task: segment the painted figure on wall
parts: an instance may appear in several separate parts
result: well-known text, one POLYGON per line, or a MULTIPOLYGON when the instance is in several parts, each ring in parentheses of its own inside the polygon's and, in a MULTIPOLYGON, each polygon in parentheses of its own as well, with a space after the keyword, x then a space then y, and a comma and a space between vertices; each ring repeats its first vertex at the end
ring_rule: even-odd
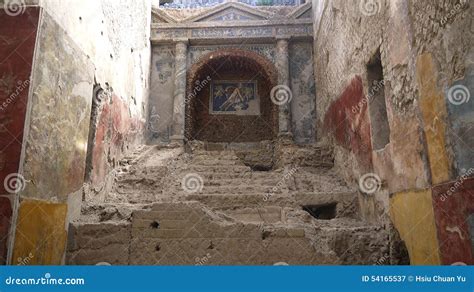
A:
POLYGON ((259 105, 260 101, 257 92, 257 81, 213 81, 211 85, 210 112, 212 114, 225 114, 248 115, 260 115, 260 107, 259 105))

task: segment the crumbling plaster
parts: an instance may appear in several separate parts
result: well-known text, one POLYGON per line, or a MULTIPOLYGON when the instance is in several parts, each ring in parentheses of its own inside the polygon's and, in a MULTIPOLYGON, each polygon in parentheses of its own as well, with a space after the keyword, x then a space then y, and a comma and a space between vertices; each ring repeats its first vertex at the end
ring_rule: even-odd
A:
MULTIPOLYGON (((369 219, 379 221, 388 213, 408 246, 413 263, 424 263, 428 254, 432 256, 430 262, 439 263, 439 257, 434 257, 437 243, 432 241, 433 231, 428 237, 419 232, 405 233, 406 225, 416 221, 430 230, 433 225, 442 238, 445 231, 439 229, 440 219, 434 217, 432 208, 437 215, 441 206, 433 205, 431 188, 436 184, 455 180, 464 171, 472 167, 474 162, 471 158, 472 146, 468 124, 472 115, 466 114, 472 106, 472 99, 460 108, 454 106, 449 100, 449 89, 456 84, 472 88, 471 78, 473 29, 472 6, 468 1, 446 1, 441 3, 429 1, 376 1, 372 11, 367 11, 363 1, 354 2, 333 0, 327 1, 313 1, 315 47, 315 71, 317 91, 317 127, 337 128, 337 132, 327 130, 322 136, 322 140, 335 146, 336 167, 340 169, 347 181, 356 185, 364 173, 375 173, 381 180, 381 186, 375 194, 361 196, 362 213, 369 219), (361 76, 364 95, 369 96, 372 84, 368 84, 366 65, 380 47, 384 78, 384 87, 390 133, 390 142, 384 149, 369 152, 372 167, 359 163, 362 152, 346 145, 352 145, 350 137, 361 136, 356 126, 363 121, 372 124, 371 117, 362 115, 354 119, 353 104, 349 106, 341 101, 354 78, 361 76), (426 219, 417 221, 418 212, 414 212, 421 200, 412 205, 413 192, 423 194, 426 219), (424 240, 431 243, 423 246, 416 243, 424 240), (335 119, 335 113, 342 115, 342 119, 335 119), (323 121, 344 121, 338 124, 323 121), (342 136, 342 142, 336 138, 342 136)), ((373 134, 372 128, 369 136, 364 139, 363 144, 370 145, 373 134)), ((367 105, 367 99, 355 109, 364 109, 367 105)), ((453 258, 444 249, 442 258, 453 258)), ((449 212, 462 212, 453 209, 449 212)))
POLYGON ((145 109, 149 86, 150 46, 149 42, 150 34, 149 28, 151 21, 151 4, 147 1, 112 0, 96 1, 92 0, 78 1, 40 0, 40 4, 67 33, 94 65, 96 82, 102 85, 108 84, 113 87, 115 93, 130 105, 130 111, 133 116, 143 116, 145 109))
MULTIPOLYGON (((93 161, 94 167, 110 171, 129 149, 143 143, 143 130, 148 97, 150 56, 149 31, 151 16, 151 3, 144 1, 63 1, 46 0, 37 2, 41 8, 40 29, 33 62, 32 82, 25 125, 25 136, 19 173, 25 177, 25 189, 21 191, 13 209, 13 226, 27 230, 37 230, 45 232, 62 226, 65 235, 69 222, 79 215, 82 198, 89 130, 91 119, 94 83, 109 88, 113 93, 113 99, 107 100, 106 113, 99 113, 105 122, 96 126, 107 134, 103 140, 97 141, 102 150, 93 161), (34 226, 34 222, 20 222, 23 205, 30 201, 25 199, 41 200, 38 204, 47 208, 63 208, 67 215, 43 222, 41 226, 34 226)), ((61 264, 64 250, 57 244, 35 247, 35 255, 40 263, 61 264), (40 254, 53 253, 53 258, 41 260, 40 254)), ((26 252, 27 239, 10 237, 10 255, 26 252)))

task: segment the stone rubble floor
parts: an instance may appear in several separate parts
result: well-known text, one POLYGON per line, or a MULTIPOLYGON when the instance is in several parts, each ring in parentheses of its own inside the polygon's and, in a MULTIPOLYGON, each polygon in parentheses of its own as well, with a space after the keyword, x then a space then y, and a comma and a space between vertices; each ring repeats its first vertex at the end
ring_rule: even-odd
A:
MULTIPOLYGON (((87 189, 81 217, 70 225, 67 253, 67 264, 95 264, 102 262, 118 265, 269 265, 282 262, 293 265, 336 264, 374 264, 388 252, 388 234, 382 227, 359 220, 357 192, 347 186, 330 165, 323 161, 301 163, 264 171, 253 169, 242 160, 242 151, 229 150, 215 151, 206 150, 201 147, 187 151, 182 147, 143 146, 131 155, 123 159, 101 190, 87 189), (331 218, 317 219, 302 209, 304 205, 315 206, 333 206, 331 218)), ((253 150, 249 148, 244 156, 248 158, 253 150)), ((304 149, 297 149, 305 155, 304 149)))

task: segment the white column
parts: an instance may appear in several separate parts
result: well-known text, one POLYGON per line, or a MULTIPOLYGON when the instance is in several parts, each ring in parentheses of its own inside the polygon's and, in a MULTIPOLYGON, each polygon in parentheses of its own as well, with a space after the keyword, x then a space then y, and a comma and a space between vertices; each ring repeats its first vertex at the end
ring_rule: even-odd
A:
MULTIPOLYGON (((289 53, 288 49, 289 43, 288 38, 277 39, 276 48, 276 67, 278 71, 278 87, 289 89, 290 80, 289 79, 289 53)), ((288 102, 279 105, 279 136, 292 136, 291 130, 290 101, 288 98, 288 102)), ((291 89, 288 93, 288 96, 292 96, 291 89)), ((286 90, 284 89, 278 89, 281 90, 286 90)))
POLYGON ((173 119, 172 132, 171 141, 184 141, 185 119, 185 105, 186 83, 187 60, 188 40, 180 40, 176 42, 175 53, 175 64, 174 87, 174 96, 173 119))

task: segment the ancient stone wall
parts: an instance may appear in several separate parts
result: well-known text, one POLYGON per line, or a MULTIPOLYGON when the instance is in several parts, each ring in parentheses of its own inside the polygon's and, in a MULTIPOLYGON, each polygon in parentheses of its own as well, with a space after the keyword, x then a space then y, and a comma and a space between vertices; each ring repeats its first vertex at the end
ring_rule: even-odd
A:
MULTIPOLYGON (((473 167, 472 153, 464 150, 473 145, 467 124, 471 123, 473 102, 458 92, 458 100, 452 103, 454 87, 461 84, 465 93, 472 93, 472 5, 465 1, 448 1, 441 4, 430 1, 341 1, 333 0, 329 1, 313 1, 315 40, 315 70, 317 89, 317 126, 325 130, 320 137, 335 146, 336 164, 347 180, 355 185, 370 176, 374 188, 360 187, 364 194, 359 198, 368 220, 378 220, 389 214, 402 239, 406 242, 413 264, 441 263, 450 264, 455 260, 473 260, 462 241, 469 241, 467 227, 453 222, 461 231, 462 236, 457 238, 456 247, 464 250, 464 257, 449 257, 446 250, 439 252, 438 247, 444 244, 442 239, 447 231, 440 222, 438 211, 439 205, 433 203, 437 192, 431 189, 438 184, 457 181, 462 173, 473 167), (388 123, 388 127, 383 127, 383 122, 388 123)), ((466 219, 469 212, 462 208, 445 206, 450 214, 461 214, 455 216, 459 222, 466 219)), ((456 188, 456 192, 468 192, 462 188, 456 188)))
MULTIPOLYGON (((95 149, 88 149, 92 154, 88 167, 89 172, 88 177, 95 186, 99 189, 107 173, 115 166, 114 162, 118 161, 130 149, 144 142, 141 129, 145 126, 149 88, 150 60, 149 28, 151 20, 151 4, 144 1, 81 1, 72 5, 63 1, 49 0, 40 4, 46 10, 62 29, 68 33, 80 49, 90 60, 94 67, 93 72, 94 82, 110 92, 109 99, 105 102, 106 106, 100 106, 93 114, 99 117, 96 124, 91 128, 97 128, 96 136, 91 138, 91 144, 95 144, 95 149)), ((90 99, 94 98, 91 90, 90 99)))
MULTIPOLYGON (((151 74, 151 84, 147 130, 147 136, 150 143, 163 142, 168 142, 170 138, 173 121, 174 103, 173 102, 175 65, 175 49, 173 45, 158 45, 153 47, 151 74)), ((205 62, 210 53, 226 50, 238 49, 242 51, 247 51, 251 55, 255 53, 262 57, 266 58, 268 62, 274 62, 275 55, 273 44, 245 44, 243 45, 207 45, 189 46, 187 57, 187 74, 188 78, 192 74, 193 66, 200 62, 205 62)), ((203 90, 209 95, 210 80, 206 80, 212 74, 204 72, 202 78, 194 80, 194 82, 205 82, 204 86, 194 86, 191 88, 197 87, 197 92, 202 99, 205 94, 203 90)), ((270 85, 261 87, 260 95, 268 97, 271 89, 270 85)), ((240 77, 251 80, 256 74, 254 76, 240 77)), ((254 136, 251 140, 263 140, 254 136)), ((266 103, 267 107, 271 107, 271 104, 266 103)), ((187 102, 185 106, 191 106, 187 102)), ((189 98, 189 91, 187 94, 189 98)), ((222 79, 221 77, 216 79, 222 79)))
MULTIPOLYGON (((312 44, 307 42, 296 42, 290 44, 289 57, 292 98, 291 104, 292 126, 295 142, 300 143, 310 143, 316 140, 316 129, 314 121, 315 115, 315 89, 312 61, 312 44)), ((171 45, 156 45, 153 50, 152 65, 150 98, 147 129, 148 140, 152 143, 169 141, 173 120, 173 94, 174 90, 173 77, 175 72, 174 61, 175 48, 171 45)), ((247 52, 251 55, 255 53, 271 62, 275 63, 275 44, 245 44, 241 45, 207 45, 189 46, 187 59, 188 77, 193 67, 214 52, 218 54, 226 50, 236 49, 247 52)), ((269 139, 273 136, 261 133, 248 136, 250 141, 269 139)), ((253 76, 241 74, 234 70, 231 77, 235 80, 252 79, 253 76)), ((261 97, 269 97, 272 86, 259 90, 261 97)), ((209 94, 209 82, 203 90, 199 90, 200 99, 209 94)), ((208 141, 231 141, 227 134, 225 140, 218 136, 208 141)), ((262 99, 266 104, 261 108, 266 110, 274 105, 266 102, 268 98, 262 99)), ((201 81, 205 80, 210 74, 204 74, 201 81)), ((268 127, 262 126, 261 130, 266 131, 268 127)), ((210 139, 205 134, 201 139, 210 139)), ((245 126, 237 126, 238 130, 245 126)), ((222 79, 221 75, 216 79, 222 79)), ((210 103, 205 100, 205 104, 210 103)))
MULTIPOLYGON (((14 33, 28 38, 26 44, 35 41, 36 27, 39 26, 34 58, 31 62, 31 87, 28 99, 23 102, 26 109, 25 130, 18 169, 18 188, 12 212, 2 208, 3 216, 12 216, 12 221, 16 228, 11 234, 9 253, 14 259, 32 257, 31 264, 61 264, 63 257, 68 223, 80 213, 88 147, 91 154, 89 178, 93 179, 94 186, 100 189, 107 174, 127 151, 143 141, 142 131, 148 91, 149 58, 150 54, 149 33, 151 6, 144 1, 94 1, 68 2, 51 0, 42 2, 35 9, 42 10, 39 25, 29 21, 23 23, 33 25, 28 33, 19 30, 22 26, 9 25, 10 29, 16 27, 14 33), (105 102, 96 107, 91 119, 92 104, 97 102, 94 92, 94 84, 109 91, 105 102), (90 127, 94 129, 94 137, 89 137, 90 127)), ((7 7, 2 4, 1 21, 11 20, 24 21, 32 8, 20 6, 17 15, 5 15, 7 7)), ((21 76, 30 77, 30 72, 25 71, 21 76)), ((29 53, 17 51, 26 57, 29 53)), ((21 143, 21 135, 15 139, 21 143)))
MULTIPOLYGON (((262 57, 274 64, 278 73, 278 88, 272 88, 276 94, 288 93, 291 104, 280 107, 278 131, 287 134, 292 133, 296 143, 310 143, 315 141, 316 133, 314 122, 314 95, 315 91, 312 61, 312 18, 311 3, 292 7, 253 7, 237 2, 227 2, 213 7, 186 9, 152 8, 152 17, 151 40, 154 46, 152 73, 152 85, 149 114, 149 142, 154 143, 182 140, 181 130, 183 121, 183 107, 180 103, 186 103, 185 108, 192 108, 195 104, 188 104, 183 96, 182 77, 191 74, 194 66, 205 59, 223 51, 235 49, 251 54, 257 54, 257 59, 262 57)), ((247 141, 255 141, 272 138, 275 127, 269 121, 267 116, 263 117, 269 127, 262 126, 260 119, 254 119, 257 124, 251 127, 242 125, 250 123, 250 118, 242 115, 225 127, 231 127, 247 136, 247 141), (240 128, 253 128, 255 134, 243 133, 240 128)), ((193 124, 186 126, 189 139, 196 118, 190 111, 196 112, 196 108, 186 110, 185 124, 193 124)), ((201 138, 211 141, 231 141, 233 136, 222 132, 213 138, 205 134, 201 138)), ((226 120, 234 120, 230 114, 225 117, 214 117, 213 121, 226 120)), ((215 130, 216 125, 210 125, 208 131, 215 130)), ((188 77, 187 91, 195 88, 189 85, 188 77)), ((239 70, 231 70, 236 72, 236 78, 240 74, 239 70)))

